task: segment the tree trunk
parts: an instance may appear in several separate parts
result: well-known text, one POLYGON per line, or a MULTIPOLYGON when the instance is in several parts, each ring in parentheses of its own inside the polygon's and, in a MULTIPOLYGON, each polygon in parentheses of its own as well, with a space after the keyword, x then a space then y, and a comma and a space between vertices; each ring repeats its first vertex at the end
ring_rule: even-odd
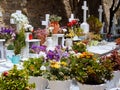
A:
POLYGON ((113 2, 110 9, 110 13, 109 24, 109 29, 108 34, 111 34, 111 29, 112 31, 111 27, 112 29, 114 15, 117 11, 119 8, 120 4, 120 0, 118 2, 116 6, 115 4, 115 0, 113 0, 113 2))

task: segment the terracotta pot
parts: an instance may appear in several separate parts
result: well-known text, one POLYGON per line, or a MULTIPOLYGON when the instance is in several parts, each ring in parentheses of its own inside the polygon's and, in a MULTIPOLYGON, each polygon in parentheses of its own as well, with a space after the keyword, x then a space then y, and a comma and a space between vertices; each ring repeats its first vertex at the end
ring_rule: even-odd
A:
POLYGON ((53 34, 57 34, 59 30, 60 27, 59 22, 55 22, 57 21, 53 22, 50 22, 50 26, 53 27, 54 27, 53 32, 53 34))

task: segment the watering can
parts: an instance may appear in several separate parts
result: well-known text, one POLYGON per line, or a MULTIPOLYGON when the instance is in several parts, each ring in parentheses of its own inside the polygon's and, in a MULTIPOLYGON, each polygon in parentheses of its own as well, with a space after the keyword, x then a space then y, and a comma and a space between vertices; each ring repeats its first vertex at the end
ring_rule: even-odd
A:
POLYGON ((18 64, 20 61, 20 55, 12 55, 12 57, 8 56, 7 55, 8 60, 9 58, 13 64, 18 64))

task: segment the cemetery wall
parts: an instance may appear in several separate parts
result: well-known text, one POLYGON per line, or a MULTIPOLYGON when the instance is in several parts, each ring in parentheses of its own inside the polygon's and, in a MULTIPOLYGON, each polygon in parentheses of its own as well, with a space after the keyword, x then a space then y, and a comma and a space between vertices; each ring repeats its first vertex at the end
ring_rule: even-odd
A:
MULTIPOLYGON (((67 23, 68 19, 69 18, 71 13, 74 12, 76 17, 80 19, 81 23, 83 19, 83 12, 81 8, 81 5, 83 5, 83 0, 80 0, 79 6, 78 4, 74 2, 74 5, 73 6, 68 2, 73 0, 0 0, 0 6, 2 10, 3 14, 3 21, 5 24, 6 25, 10 25, 10 17, 11 13, 15 12, 17 10, 22 10, 23 13, 29 17, 30 24, 31 24, 36 27, 41 27, 41 21, 45 19, 45 14, 58 14, 56 15, 62 16, 62 22, 61 20, 60 24, 65 25, 67 23)), ((87 0, 89 4, 88 5, 89 10, 88 14, 93 14, 98 17, 98 9, 101 2, 101 0, 87 0), (94 1, 94 5, 93 3, 94 1)), ((108 23, 108 19, 109 13, 108 14, 109 5, 109 0, 103 0, 104 4, 104 8, 105 12, 104 14, 105 18, 104 18, 108 23)), ((118 17, 120 17, 120 8, 117 16, 118 17)), ((77 1, 78 0, 74 0, 72 1, 77 1)))

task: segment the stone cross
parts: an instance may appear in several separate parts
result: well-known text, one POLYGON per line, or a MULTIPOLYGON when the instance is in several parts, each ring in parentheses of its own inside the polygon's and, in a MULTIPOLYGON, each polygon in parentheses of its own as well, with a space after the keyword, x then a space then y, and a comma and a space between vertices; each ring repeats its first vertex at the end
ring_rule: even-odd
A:
POLYGON ((69 21, 70 23, 73 19, 74 21, 74 14, 71 14, 70 19, 69 17, 69 21))
POLYGON ((48 28, 49 20, 49 16, 51 15, 47 14, 45 16, 45 21, 42 21, 42 25, 43 25, 47 26, 45 27, 48 28))
POLYGON ((84 6, 83 4, 82 8, 84 11, 83 15, 84 17, 84 22, 86 22, 86 17, 87 15, 86 14, 88 9, 86 1, 84 1, 84 6))
POLYGON ((102 5, 100 5, 98 10, 99 14, 99 19, 101 23, 102 21, 102 11, 103 13, 102 5))

